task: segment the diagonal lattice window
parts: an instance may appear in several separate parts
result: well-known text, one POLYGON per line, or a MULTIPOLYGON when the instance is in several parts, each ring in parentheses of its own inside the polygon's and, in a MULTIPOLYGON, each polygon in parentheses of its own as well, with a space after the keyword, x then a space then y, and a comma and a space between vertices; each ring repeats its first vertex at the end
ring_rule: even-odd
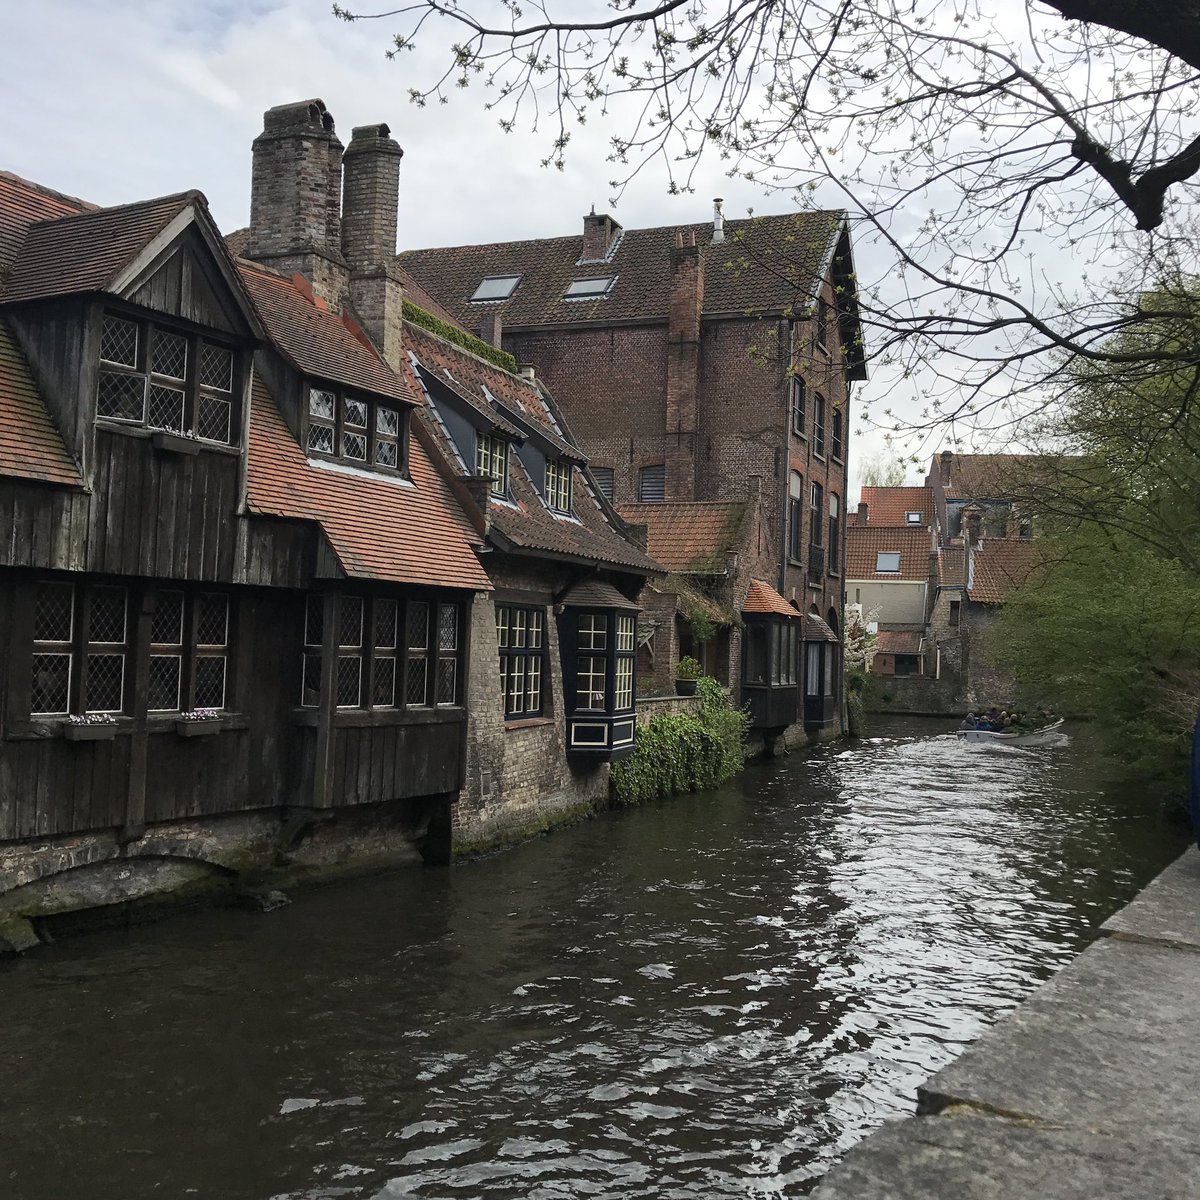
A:
POLYGON ((103 323, 101 345, 101 361, 134 368, 138 367, 139 329, 138 323, 111 315, 105 315, 103 323))
POLYGON ((87 696, 85 711, 96 713, 117 713, 122 711, 125 655, 121 653, 89 653, 87 657, 87 696))
POLYGON ((97 412, 99 416, 117 420, 142 422, 145 414, 145 380, 142 376, 100 371, 97 400, 97 412))
POLYGON ((183 619, 184 599, 182 591, 158 592, 155 601, 155 608, 151 623, 151 641, 155 644, 174 646, 183 645, 183 619))
POLYGON ((91 589, 88 636, 90 643, 124 644, 126 637, 126 588, 110 586, 101 586, 91 589))
POLYGON ((196 708, 221 709, 225 707, 226 659, 224 655, 201 655, 196 658, 195 667, 194 704, 196 708))
POLYGON ((184 429, 184 413, 185 395, 182 390, 164 387, 153 383, 148 388, 147 415, 147 423, 150 427, 181 433, 184 429))
POLYGON ((56 653, 34 653, 32 665, 31 713, 35 715, 54 715, 65 714, 69 711, 73 656, 70 652, 56 653))
POLYGON ((188 364, 188 339, 184 336, 156 328, 153 333, 152 350, 152 370, 153 374, 180 381, 186 379, 188 364))
POLYGON ((40 642, 69 642, 73 635, 73 604, 74 590, 71 584, 44 583, 38 585, 35 597, 34 640, 40 642))
POLYGON ((182 657, 178 654, 169 655, 152 654, 149 660, 148 695, 147 709, 152 712, 178 711, 180 707, 182 657))
POLYGON ((228 596, 217 593, 203 593, 197 599, 196 640, 197 646, 212 647, 224 647, 228 641, 228 596))
POLYGON ((230 400, 202 394, 199 398, 196 427, 197 436, 206 440, 227 444, 231 441, 232 404, 230 400))
POLYGON ((225 348, 207 343, 203 343, 200 350, 199 367, 199 381, 201 386, 225 392, 232 392, 233 356, 231 351, 225 348))

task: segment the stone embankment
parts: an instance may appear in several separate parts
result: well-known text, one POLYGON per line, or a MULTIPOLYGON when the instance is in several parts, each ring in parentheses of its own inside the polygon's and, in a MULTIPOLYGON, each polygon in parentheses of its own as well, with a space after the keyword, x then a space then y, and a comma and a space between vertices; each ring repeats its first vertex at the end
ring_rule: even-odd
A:
POLYGON ((813 1194, 814 1200, 1031 1200, 1107 1200, 1200 1197, 1200 1038, 1196 1037, 1200 992, 1200 854, 1193 847, 1102 927, 1103 936, 947 1068, 932 1076, 918 1092, 917 1116, 885 1126, 852 1150, 813 1194))

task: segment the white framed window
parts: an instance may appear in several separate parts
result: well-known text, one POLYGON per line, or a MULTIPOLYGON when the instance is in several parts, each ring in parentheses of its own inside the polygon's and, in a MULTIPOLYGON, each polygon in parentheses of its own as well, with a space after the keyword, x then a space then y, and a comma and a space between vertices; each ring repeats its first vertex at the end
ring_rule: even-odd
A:
POLYGON ((481 476, 491 478, 491 493, 502 497, 507 494, 508 474, 508 444, 505 439, 482 432, 476 432, 476 473, 481 476))
POLYGON ((900 569, 900 552, 894 552, 878 551, 876 558, 876 573, 898 573, 900 569))
POLYGON ((571 512, 572 496, 572 470, 570 462, 560 459, 547 459, 545 470, 545 483, 544 496, 549 507, 556 511, 567 513, 571 512))

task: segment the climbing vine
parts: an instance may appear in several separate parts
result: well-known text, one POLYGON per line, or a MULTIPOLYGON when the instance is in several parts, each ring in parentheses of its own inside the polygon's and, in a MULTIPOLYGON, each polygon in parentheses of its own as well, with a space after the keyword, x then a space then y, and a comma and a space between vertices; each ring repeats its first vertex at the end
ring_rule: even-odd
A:
POLYGON ((402 309, 404 319, 444 339, 453 343, 515 375, 517 367, 515 358, 510 354, 470 334, 454 325, 441 320, 406 298, 403 302, 402 309))
POLYGON ((627 759, 613 766, 611 778, 612 800, 618 806, 634 805, 653 799, 715 786, 740 770, 746 758, 745 741, 749 726, 748 714, 732 706, 728 692, 709 676, 697 681, 698 712, 658 716, 638 727, 636 751, 627 759))

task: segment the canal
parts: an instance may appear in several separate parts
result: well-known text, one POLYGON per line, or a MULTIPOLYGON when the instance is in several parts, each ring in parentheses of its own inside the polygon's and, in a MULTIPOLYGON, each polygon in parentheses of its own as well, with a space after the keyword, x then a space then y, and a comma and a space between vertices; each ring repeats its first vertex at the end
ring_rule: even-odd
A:
POLYGON ((1083 734, 1047 750, 981 750, 935 735, 945 723, 887 721, 868 740, 751 766, 733 787, 606 816, 507 853, 448 871, 411 870, 297 894, 293 906, 268 914, 210 910, 150 926, 78 936, 0 966, 0 1194, 11 1200, 206 1198, 221 1200, 332 1200, 336 1198, 767 1197, 804 1195, 834 1159, 881 1121, 912 1112, 914 1088, 1095 936, 1095 927, 1183 848, 1152 800, 1108 787, 1083 734))

